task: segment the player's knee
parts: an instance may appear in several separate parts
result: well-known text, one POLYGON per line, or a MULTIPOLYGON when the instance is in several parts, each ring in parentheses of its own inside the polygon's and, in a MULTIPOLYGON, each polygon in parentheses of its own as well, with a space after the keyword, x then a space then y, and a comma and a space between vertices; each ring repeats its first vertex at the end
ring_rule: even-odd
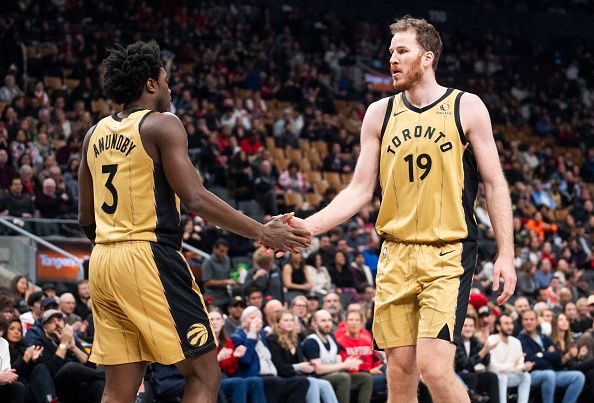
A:
POLYGON ((413 374, 411 370, 411 362, 407 363, 402 360, 390 360, 388 366, 389 378, 403 379, 403 377, 409 377, 416 376, 416 374, 413 374))
MULTIPOLYGON (((419 369, 420 375, 424 383, 431 388, 433 386, 438 386, 444 383, 452 382, 449 376, 444 376, 444 367, 440 365, 436 365, 435 363, 428 362, 424 362, 418 362, 417 364, 419 369)), ((453 373, 453 370, 450 371, 453 373)))

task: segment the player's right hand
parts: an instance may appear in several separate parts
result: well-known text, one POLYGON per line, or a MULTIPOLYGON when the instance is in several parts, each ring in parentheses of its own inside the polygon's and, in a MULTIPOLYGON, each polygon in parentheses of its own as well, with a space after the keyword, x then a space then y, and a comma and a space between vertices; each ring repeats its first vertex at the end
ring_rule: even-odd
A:
POLYGON ((263 235, 261 241, 267 247, 274 250, 288 251, 292 253, 299 253, 301 248, 305 248, 310 247, 312 235, 308 230, 301 228, 294 228, 288 225, 288 221, 293 217, 293 213, 275 217, 265 225, 265 230, 263 235))

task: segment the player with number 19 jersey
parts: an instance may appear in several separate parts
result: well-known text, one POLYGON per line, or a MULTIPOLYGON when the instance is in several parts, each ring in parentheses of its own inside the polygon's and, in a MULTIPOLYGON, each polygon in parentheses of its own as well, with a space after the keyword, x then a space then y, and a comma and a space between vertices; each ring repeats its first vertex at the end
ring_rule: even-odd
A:
POLYGON ((460 99, 463 93, 450 87, 440 99, 421 109, 410 104, 403 93, 390 97, 381 134, 380 177, 382 201, 376 225, 378 233, 392 240, 405 243, 438 244, 477 239, 477 228, 473 210, 477 191, 478 178, 476 162, 463 132, 460 120, 460 99))

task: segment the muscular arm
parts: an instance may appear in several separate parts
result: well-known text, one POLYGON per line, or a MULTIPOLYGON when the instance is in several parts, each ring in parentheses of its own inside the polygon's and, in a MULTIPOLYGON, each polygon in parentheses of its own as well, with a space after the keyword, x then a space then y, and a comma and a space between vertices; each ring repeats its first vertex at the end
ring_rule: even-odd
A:
POLYGON ((78 177, 79 185, 79 210, 78 219, 81 226, 95 225, 93 189, 93 185, 92 176, 88 164, 86 155, 90 138, 96 126, 94 126, 88 130, 83 141, 81 161, 79 167, 78 177))
MULTIPOLYGON (((171 187, 188 209, 216 225, 248 238, 260 241, 268 245, 272 242, 278 243, 278 239, 271 240, 270 235, 265 226, 247 216, 240 213, 206 189, 190 160, 188 154, 187 134, 180 120, 175 115, 168 113, 152 113, 145 120, 141 128, 142 140, 147 147, 155 146, 167 180, 171 187)), ((310 242, 294 234, 288 234, 290 241, 286 244, 294 248, 306 246, 310 242)))
POLYGON ((486 107, 479 97, 473 94, 462 95, 460 108, 462 125, 472 147, 485 188, 487 207, 488 213, 492 223, 498 249, 498 256, 494 270, 493 288, 497 292, 499 285, 499 276, 502 275, 505 283, 503 294, 498 298, 498 303, 503 303, 513 294, 516 282, 515 270, 513 264, 513 227, 511 202, 508 185, 504 177, 492 131, 490 117, 486 107))
POLYGON ((388 97, 370 104, 363 121, 361 131, 361 151, 351 183, 342 191, 336 197, 328 206, 305 220, 306 227, 315 235, 326 232, 350 218, 371 201, 376 184, 378 175, 380 144, 380 133, 387 107, 388 97))

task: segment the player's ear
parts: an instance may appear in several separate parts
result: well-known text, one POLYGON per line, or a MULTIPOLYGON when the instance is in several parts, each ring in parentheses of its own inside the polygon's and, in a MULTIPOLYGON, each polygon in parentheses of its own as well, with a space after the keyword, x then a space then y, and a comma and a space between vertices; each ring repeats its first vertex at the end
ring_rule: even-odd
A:
POLYGON ((148 78, 148 79, 145 84, 146 90, 151 94, 156 93, 157 91, 157 84, 158 84, 156 80, 152 78, 148 78))
POLYGON ((426 51, 423 57, 423 66, 425 67, 432 66, 435 56, 433 52, 431 51, 426 51))

